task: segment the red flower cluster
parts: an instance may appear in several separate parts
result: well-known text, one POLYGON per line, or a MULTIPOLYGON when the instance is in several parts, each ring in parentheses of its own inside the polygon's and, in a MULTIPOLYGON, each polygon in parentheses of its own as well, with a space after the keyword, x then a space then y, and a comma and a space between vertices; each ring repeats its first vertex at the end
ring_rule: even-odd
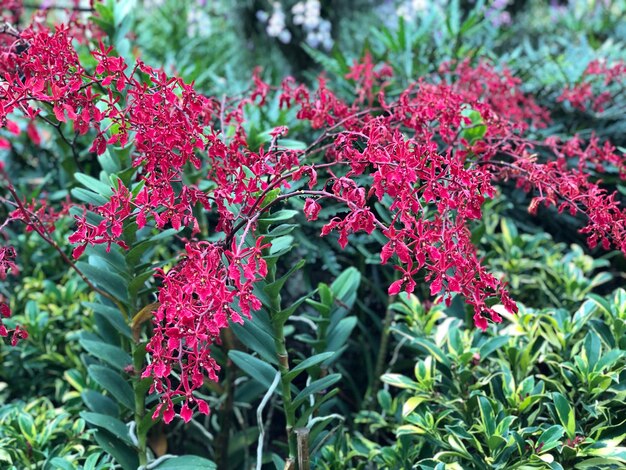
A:
POLYGON ((230 320, 238 322, 262 306, 252 287, 268 273, 262 251, 267 248, 257 223, 264 213, 291 198, 305 198, 303 213, 311 221, 319 218, 323 204, 335 204, 334 215, 322 228, 322 236, 338 235, 339 246, 346 247, 352 233, 378 231, 386 238, 380 253, 382 263, 392 263, 400 275, 389 287, 389 295, 415 290, 417 273, 423 273, 430 284, 430 293, 449 302, 453 295, 462 295, 473 308, 475 324, 482 329, 502 319, 491 306, 497 297, 510 313, 518 310, 501 281, 489 273, 478 258, 469 233, 473 222, 481 218, 484 200, 494 196, 497 182, 513 177, 521 188, 539 193, 530 206, 534 211, 541 202, 588 215, 589 242, 626 249, 626 215, 613 196, 588 179, 588 166, 624 168, 624 160, 609 143, 553 140, 539 143, 526 138, 529 131, 549 123, 548 113, 522 92, 520 80, 484 61, 473 67, 468 61, 444 64, 438 74, 421 79, 397 95, 388 96, 389 67, 375 65, 370 55, 353 65, 347 77, 356 84, 356 99, 347 102, 335 94, 321 77, 315 91, 286 78, 277 96, 282 108, 295 108, 298 119, 321 131, 306 150, 289 150, 280 144, 288 129, 282 126, 270 133, 267 145, 252 149, 245 128, 247 107, 266 107, 273 90, 255 71, 253 89, 245 98, 218 100, 202 97, 190 85, 139 62, 132 68, 102 44, 93 54, 98 64, 92 74, 80 65, 67 28, 59 27, 53 32, 41 29, 25 31, 18 40, 28 47, 21 53, 12 53, 8 86, 0 90, 0 120, 17 110, 32 118, 40 116, 55 123, 72 122, 78 133, 94 135, 91 151, 101 155, 110 146, 132 146, 132 165, 137 169, 131 189, 118 182, 107 204, 89 209, 101 217, 98 221, 77 216, 78 228, 69 240, 77 245, 73 257, 80 257, 88 244, 126 245, 121 235, 127 225, 190 228, 191 238, 176 266, 157 272, 161 280, 153 332, 147 348, 152 360, 142 375, 154 379, 153 390, 162 395, 155 414, 170 422, 175 415, 174 400, 183 398, 179 414, 188 421, 194 407, 206 414, 209 406, 192 395, 206 377, 217 381, 218 366, 211 356, 211 348, 230 320), (219 219, 214 230, 224 234, 216 243, 197 239, 198 227, 193 210, 215 211, 219 219), (551 153, 540 161, 532 152, 540 145, 551 153), (40 103, 49 104, 54 112, 45 115, 40 103))
POLYGON ((15 23, 20 16, 23 12, 23 0, 0 0, 0 20, 4 22, 15 23))
MULTIPOLYGON (((24 339, 28 337, 27 332, 18 325, 12 330, 8 330, 2 321, 3 318, 7 318, 11 316, 11 310, 9 306, 6 302, 2 301, 2 297, 0 295, 0 337, 10 337, 11 345, 15 346, 20 339, 24 339)), ((6 278, 9 271, 13 274, 18 274, 18 269, 14 261, 16 256, 15 249, 9 246, 7 247, 0 247, 0 281, 4 281, 6 278)))
POLYGON ((616 92, 611 89, 619 85, 622 85, 626 74, 626 64, 620 61, 610 65, 603 61, 599 60, 594 60, 590 62, 577 83, 564 89, 557 99, 560 102, 568 102, 575 108, 581 111, 586 111, 590 109, 598 113, 603 112, 606 105, 611 103, 614 93, 622 91, 621 87, 617 87, 616 92))
POLYGON ((187 243, 184 256, 174 268, 166 273, 159 271, 164 281, 159 293, 159 307, 155 313, 155 329, 147 348, 153 359, 143 373, 143 377, 154 377, 152 390, 161 393, 161 401, 153 415, 156 419, 163 410, 164 421, 168 424, 175 415, 172 399, 177 396, 185 397, 179 415, 188 422, 192 415, 190 404, 196 404, 201 413, 208 414, 208 405, 192 395, 192 391, 202 386, 205 376, 217 382, 220 368, 210 354, 211 343, 219 340, 221 330, 228 327, 229 320, 242 323, 241 313, 250 319, 250 311, 261 309, 261 302, 252 292, 254 283, 267 274, 267 267, 261 255, 262 246, 259 239, 255 247, 243 247, 243 240, 238 245, 234 239, 230 250, 208 242, 187 243), (180 378, 174 387, 170 377, 173 368, 180 370, 180 378), (223 256, 229 260, 228 268, 223 261, 223 256))

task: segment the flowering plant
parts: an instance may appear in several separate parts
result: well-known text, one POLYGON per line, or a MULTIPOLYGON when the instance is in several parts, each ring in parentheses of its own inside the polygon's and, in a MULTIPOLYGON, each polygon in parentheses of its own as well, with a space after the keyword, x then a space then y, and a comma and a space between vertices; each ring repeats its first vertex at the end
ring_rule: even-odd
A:
MULTIPOLYGON (((1 165, 2 201, 11 211, 1 228, 19 223, 49 243, 98 295, 100 305, 116 312, 130 329, 131 362, 121 369, 132 378, 140 464, 146 464, 146 434, 152 425, 144 421, 146 392, 160 397, 148 416, 170 423, 177 414, 188 423, 196 412, 209 414, 208 402, 196 393, 208 381, 217 382, 220 368, 211 351, 224 341, 225 330, 265 311, 274 341, 272 348, 285 411, 290 458, 295 459, 297 412, 314 413, 298 393, 293 398, 291 388, 298 367, 291 369, 282 327, 302 302, 281 306, 281 289, 294 270, 279 278, 277 259, 290 250, 294 225, 284 224, 301 212, 308 222, 322 220, 321 237, 336 237, 339 248, 346 248, 353 234, 363 233, 380 239, 380 263, 391 265, 397 273, 387 290, 389 297, 414 292, 419 277, 429 284, 430 295, 448 304, 458 295, 471 307, 475 325, 482 330, 502 320, 495 303, 514 315, 518 308, 506 289, 506 279, 497 279, 479 259, 472 238, 472 226, 481 219, 484 202, 496 195, 499 186, 511 181, 532 196, 527 209, 533 214, 547 206, 584 217, 589 245, 626 252, 626 214, 617 197, 592 175, 612 168, 626 176, 624 156, 609 142, 536 138, 536 131, 550 124, 549 112, 523 91, 521 80, 486 61, 449 61, 397 92, 392 90, 393 73, 386 64, 375 64, 369 52, 353 64, 345 78, 354 85, 354 95, 347 99, 332 90, 322 75, 314 90, 287 77, 277 88, 265 83, 257 69, 250 90, 241 97, 205 97, 181 79, 143 63, 119 57, 103 36, 97 44, 79 38, 91 52, 90 62, 81 58, 73 40, 86 30, 59 24, 52 30, 37 22, 21 31, 6 23, 1 32, 0 123, 13 135, 25 127, 33 142, 45 126, 59 133, 76 159, 98 157, 104 178, 78 173, 75 180, 90 188, 72 191, 76 202, 54 209, 45 200, 29 201, 13 184, 10 168, 1 165), (249 128, 248 114, 277 105, 287 120, 256 136, 249 128), (149 247, 173 232, 180 234, 177 260, 171 264, 150 258, 149 247), (72 215, 77 226, 68 239, 72 254, 50 236, 57 218, 72 215), (293 128, 306 142, 288 141, 293 128)), ((18 271, 13 247, 0 248, 0 280, 18 271)), ((609 82, 623 80, 624 65, 595 65, 586 75, 606 74, 609 82)), ((28 335, 19 325, 9 330, 0 324, 0 334, 15 343, 28 335)), ((603 94, 593 100, 587 87, 585 97, 575 106, 599 106, 611 97, 603 94)), ((321 376, 319 390, 331 387, 341 376, 321 376)), ((330 357, 324 355, 307 364, 313 368, 330 357)), ((7 302, 0 303, 3 318, 11 314, 7 302)), ((267 389, 275 389, 278 384, 270 372, 267 389)), ((92 369, 107 389, 104 371, 92 369)), ((573 100, 571 90, 564 91, 563 100, 573 100)), ((10 135, 1 145, 11 150, 10 135)), ((234 355, 235 363, 251 359, 234 355)))

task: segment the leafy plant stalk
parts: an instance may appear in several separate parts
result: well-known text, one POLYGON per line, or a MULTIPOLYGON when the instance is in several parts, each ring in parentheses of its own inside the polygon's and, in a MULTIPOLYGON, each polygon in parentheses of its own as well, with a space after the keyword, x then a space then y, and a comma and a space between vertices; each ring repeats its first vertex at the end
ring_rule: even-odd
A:
MULTIPOLYGON (((290 382, 287 377, 289 370, 289 360, 284 331, 284 321, 279 318, 278 314, 281 310, 281 298, 279 293, 275 295, 270 295, 269 301, 270 311, 280 375, 280 382, 282 394, 282 400, 286 423, 286 433, 288 441, 289 451, 289 460, 295 460, 297 453, 297 442, 294 427, 296 422, 295 415, 295 410, 293 409, 290 382)), ((276 280, 276 266, 274 265, 268 269, 268 274, 266 279, 269 285, 276 280)))
POLYGON ((145 415, 145 389, 142 385, 142 381, 140 377, 140 372, 143 367, 143 354, 139 354, 139 350, 143 346, 133 342, 132 351, 133 362, 134 370, 138 373, 136 380, 133 381, 133 386, 135 406, 135 413, 134 415, 137 433, 137 453, 140 466, 145 466, 147 463, 147 433, 142 427, 142 422, 145 415))

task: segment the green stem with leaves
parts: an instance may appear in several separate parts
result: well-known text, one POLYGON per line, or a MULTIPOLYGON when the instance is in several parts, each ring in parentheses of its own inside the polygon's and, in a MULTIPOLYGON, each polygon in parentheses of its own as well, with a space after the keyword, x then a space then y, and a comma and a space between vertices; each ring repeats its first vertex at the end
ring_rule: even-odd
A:
MULTIPOLYGON (((294 461, 297 454, 297 442, 294 430, 296 422, 295 415, 295 411, 292 406, 292 400, 290 382, 287 377, 289 370, 289 360, 284 331, 284 321, 279 316, 281 309, 281 300, 280 293, 269 297, 270 314, 274 335, 277 356, 279 367, 283 406, 286 422, 286 431, 289 448, 289 458, 294 461)), ((274 265, 268 268, 267 280, 269 285, 275 281, 276 266, 274 265)))
POLYGON ((133 343, 132 350, 133 363, 134 369, 137 374, 137 378, 133 381, 133 385, 135 408, 135 413, 134 417, 136 426, 137 444, 139 463, 140 467, 147 465, 148 461, 147 456, 147 434, 143 428, 142 422, 145 416, 145 400, 146 390, 143 381, 140 377, 141 370, 143 369, 143 364, 145 352, 144 346, 140 343, 133 343))

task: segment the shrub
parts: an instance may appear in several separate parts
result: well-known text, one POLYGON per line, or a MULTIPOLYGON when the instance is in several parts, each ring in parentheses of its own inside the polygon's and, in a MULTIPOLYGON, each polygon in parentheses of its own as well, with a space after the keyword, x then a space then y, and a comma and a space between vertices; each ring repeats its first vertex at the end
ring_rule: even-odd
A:
MULTIPOLYGON (((81 363, 69 352, 64 376, 89 411, 80 413, 98 444, 123 468, 179 466, 213 468, 212 458, 221 465, 250 466, 252 458, 242 450, 257 442, 255 462, 306 468, 309 458, 331 461, 344 444, 338 437, 328 446, 348 414, 378 397, 386 413, 401 410, 378 381, 386 365, 390 330, 425 349, 431 357, 419 358, 415 380, 396 375, 383 375, 385 382, 414 390, 397 428, 369 412, 361 415, 401 437, 379 460, 389 466, 424 458, 436 466, 452 457, 469 458, 473 465, 541 465, 566 432, 572 448, 595 452, 608 437, 583 422, 579 429, 596 441, 578 441, 578 424, 570 422, 569 409, 583 413, 561 385, 519 375, 543 366, 540 340, 564 346, 569 330, 565 311, 529 316, 524 309, 515 318, 521 328, 548 318, 526 349, 517 350, 505 332, 487 341, 479 332, 459 330, 460 321, 445 318, 449 311, 485 332, 519 310, 503 275, 517 282, 525 272, 515 272, 513 249, 525 248, 528 237, 515 235, 508 221, 490 233, 483 208, 493 199, 514 189, 530 195, 529 200, 508 199, 532 215, 565 213, 583 220, 580 232, 591 248, 626 250, 626 217, 615 182, 626 174, 623 154, 606 137, 556 135, 549 110, 505 64, 477 57, 481 36, 466 44, 458 42, 468 30, 485 26, 478 11, 450 17, 446 30, 455 40, 437 61, 381 63, 369 49, 351 64, 337 52, 332 61, 318 54, 338 77, 320 77, 315 88, 286 77, 278 87, 265 82, 257 68, 249 89, 239 95, 205 96, 185 81, 132 57, 129 37, 130 9, 121 4, 96 4, 95 26, 73 16, 69 24, 49 28, 41 21, 22 29, 3 26, 0 101, 4 153, 0 168, 7 239, 15 240, 18 227, 42 240, 94 295, 79 301, 93 313, 93 324, 78 322, 81 363), (62 156, 50 198, 19 173, 39 148, 62 156), (404 327, 392 327, 397 300, 416 292, 438 304, 427 318, 410 318, 404 327), (518 421, 517 387, 541 395, 544 415, 518 421), (175 416, 201 433, 189 439, 166 439, 175 416), (478 246, 484 235, 486 246, 512 248, 509 259, 482 260, 478 246), (444 410, 426 407, 440 388, 451 394, 444 410), (369 343, 368 320, 381 330, 379 352, 369 343), (432 431, 431 440, 408 448, 409 435, 432 431), (421 334, 448 335, 447 352, 421 334), (358 330, 362 357, 355 359, 350 336, 358 330), (510 393, 503 401, 496 389, 504 376, 510 393), (76 226, 67 239, 58 232, 71 219, 76 226), (473 457, 468 448, 489 449, 484 458, 473 457), (488 351, 500 360, 479 367, 488 351), (363 360, 363 370, 347 371, 353 361, 363 360), (478 374, 469 395, 460 388, 478 374), (202 440, 214 438, 216 444, 207 452, 202 440), (233 415, 244 432, 235 437, 233 415), (174 456, 167 453, 172 449, 196 455, 174 456)), ((621 371, 617 321, 607 321, 603 333, 590 330, 563 352, 563 378, 585 400, 596 400, 611 388, 621 371), (603 339, 613 350, 601 358, 603 339)), ((619 95, 625 69, 622 61, 589 63, 577 89, 586 93, 579 102, 569 87, 551 98, 594 112, 619 95), (607 91, 595 88, 598 78, 604 78, 607 91)), ((584 265, 574 272, 551 269, 547 251, 537 275, 551 282, 564 309, 574 305, 608 277, 586 278, 599 265, 574 248, 569 256, 584 265)), ((397 55, 410 54, 420 37, 400 24, 397 32, 381 32, 382 41, 397 55)), ((27 346, 45 349, 47 335, 35 300, 25 306, 31 333, 27 346)), ((0 278, 18 274, 21 254, 11 245, 0 247, 0 278)), ((15 347, 29 332, 13 318, 0 331, 15 347)), ((1 300, 2 317, 12 315, 7 301, 1 300)), ((620 463, 623 455, 598 452, 620 463)), ((563 461, 576 459, 563 451, 563 461)))

